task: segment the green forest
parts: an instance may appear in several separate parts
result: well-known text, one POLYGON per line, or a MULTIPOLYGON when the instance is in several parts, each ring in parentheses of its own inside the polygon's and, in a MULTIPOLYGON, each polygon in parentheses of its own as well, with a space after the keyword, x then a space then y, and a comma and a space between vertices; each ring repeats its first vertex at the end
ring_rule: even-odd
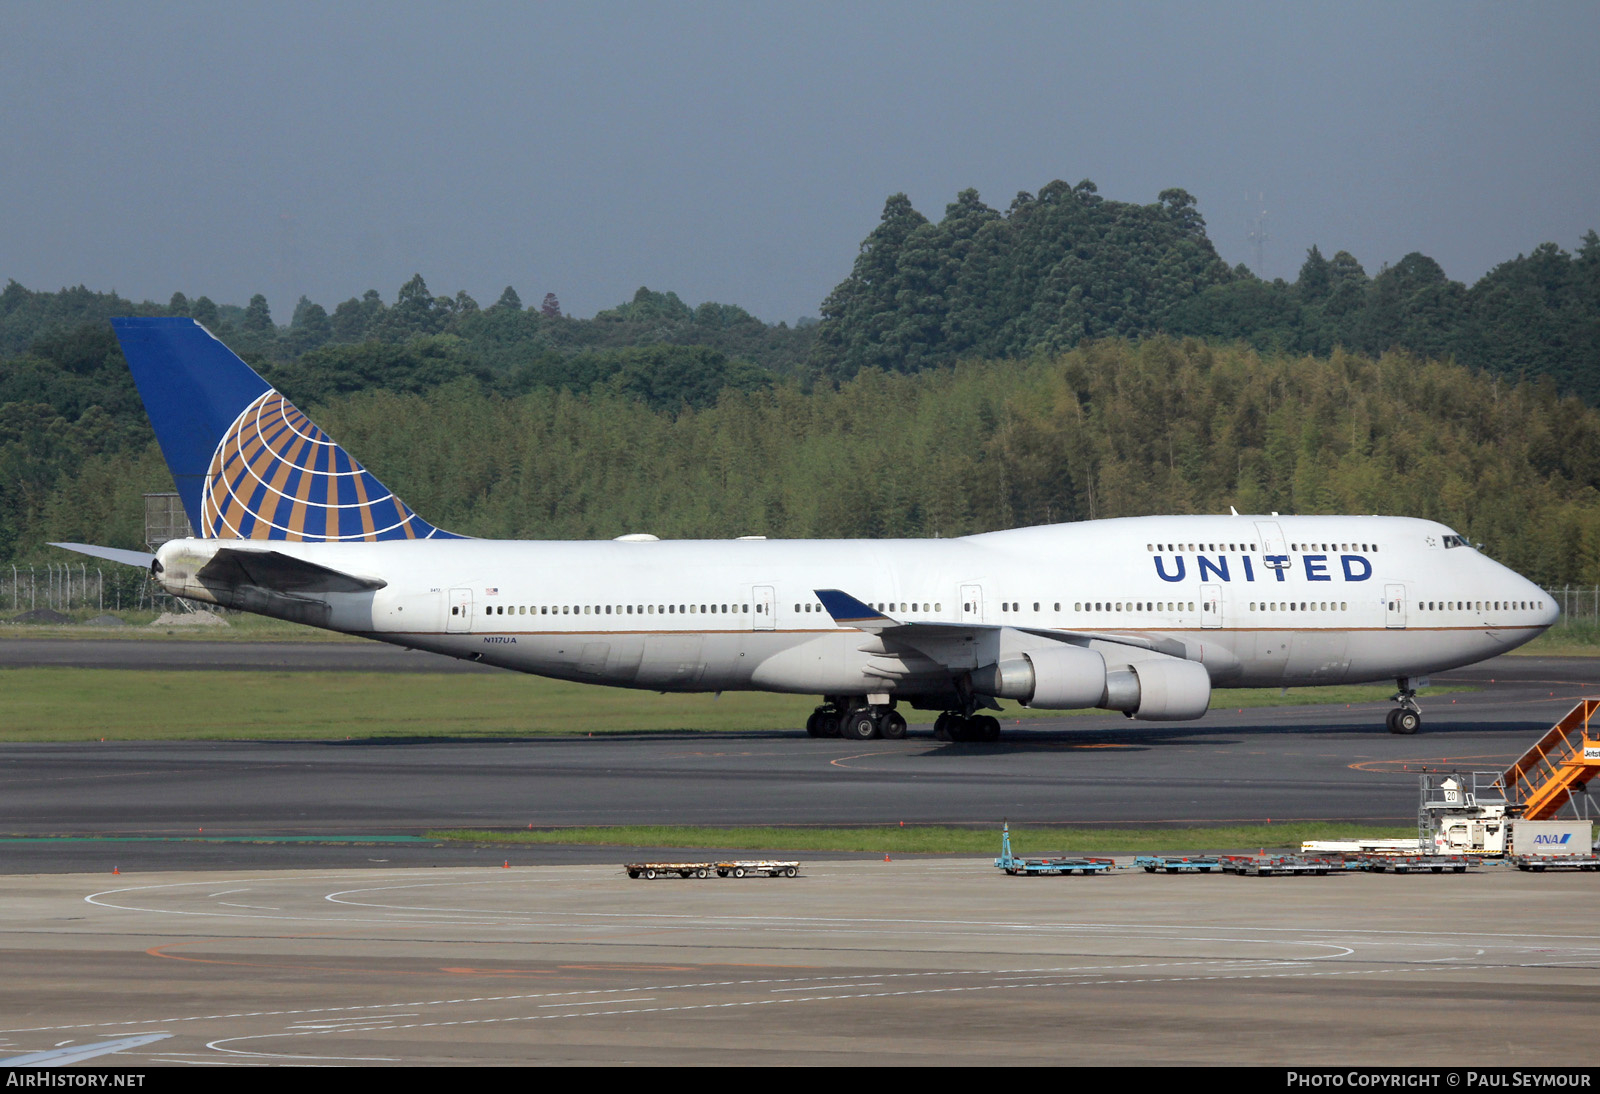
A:
POLYGON ((1588 231, 1574 254, 1545 242, 1463 286, 1419 253, 1369 276, 1353 255, 1310 250, 1295 282, 1265 281, 1218 258, 1191 195, 1168 189, 1150 206, 1108 201, 1088 181, 1021 194, 1002 213, 965 190, 935 223, 895 194, 815 321, 768 325, 735 305, 686 302, 649 288, 588 320, 565 315, 553 294, 526 308, 512 287, 486 308, 463 292, 435 296, 418 274, 387 303, 375 289, 327 309, 302 297, 287 325, 277 325, 261 295, 240 308, 176 293, 163 305, 87 290, 33 291, 12 280, 0 294, 0 559, 46 559, 50 538, 140 547, 143 492, 171 487, 107 319, 116 314, 191 315, 205 323, 433 523, 486 537, 733 536, 951 536, 1023 524, 1164 512, 1397 513, 1452 523, 1502 561, 1544 583, 1600 583, 1600 238, 1588 231))

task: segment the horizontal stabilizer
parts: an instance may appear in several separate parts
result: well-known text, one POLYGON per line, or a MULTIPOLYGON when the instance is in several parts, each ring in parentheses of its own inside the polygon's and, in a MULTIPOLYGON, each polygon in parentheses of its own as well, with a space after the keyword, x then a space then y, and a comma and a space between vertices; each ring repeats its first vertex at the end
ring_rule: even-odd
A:
POLYGON ((388 583, 379 579, 362 578, 274 551, 263 551, 220 548, 196 575, 203 583, 215 583, 231 586, 251 586, 286 593, 330 593, 371 591, 384 588, 388 583))
POLYGON ((154 555, 144 552, 85 544, 65 542, 53 542, 48 545, 90 556, 148 570, 154 561, 154 555))

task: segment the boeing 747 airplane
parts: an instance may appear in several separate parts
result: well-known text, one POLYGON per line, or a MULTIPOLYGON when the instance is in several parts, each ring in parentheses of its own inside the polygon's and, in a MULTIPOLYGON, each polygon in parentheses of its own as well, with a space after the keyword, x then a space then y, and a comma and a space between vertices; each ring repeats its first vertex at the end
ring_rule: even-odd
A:
POLYGON ((806 727, 813 736, 902 737, 907 727, 898 705, 939 712, 935 734, 953 740, 996 740, 999 699, 1043 709, 1103 708, 1146 720, 1184 720, 1204 715, 1214 686, 1272 687, 1396 680, 1388 728, 1414 734, 1422 723, 1414 689, 1430 673, 1477 662, 1525 644, 1557 620, 1557 606, 1537 586, 1480 553, 1454 530, 1429 520, 1376 516, 1152 516, 1033 527, 941 540, 803 540, 662 541, 642 533, 599 542, 487 541, 446 533, 418 516, 205 328, 183 317, 112 320, 197 538, 168 541, 153 555, 79 544, 57 546, 148 568, 159 585, 178 596, 547 677, 661 691, 761 690, 822 696, 806 727))

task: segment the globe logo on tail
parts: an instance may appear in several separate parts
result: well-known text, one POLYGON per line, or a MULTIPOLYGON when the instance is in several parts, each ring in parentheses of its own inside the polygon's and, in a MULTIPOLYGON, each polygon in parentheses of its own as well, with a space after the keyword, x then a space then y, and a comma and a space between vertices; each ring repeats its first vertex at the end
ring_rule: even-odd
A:
POLYGON ((446 535, 420 518, 277 391, 269 389, 250 403, 228 429, 212 456, 201 499, 204 533, 207 537, 320 542, 370 541, 427 538, 446 535))

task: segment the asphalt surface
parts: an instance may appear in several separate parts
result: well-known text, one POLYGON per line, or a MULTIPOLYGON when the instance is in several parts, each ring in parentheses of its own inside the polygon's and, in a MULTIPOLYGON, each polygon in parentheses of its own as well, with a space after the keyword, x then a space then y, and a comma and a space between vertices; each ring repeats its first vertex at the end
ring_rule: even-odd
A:
MULTIPOLYGON (((1586 916, 1598 875, 1478 868, 1465 875, 1288 877, 1168 876, 1125 870, 1105 877, 1010 878, 976 856, 932 861, 805 861, 797 879, 630 880, 613 865, 431 870, 238 871, 13 877, 0 890, 0 1057, 159 1037, 89 1064, 129 1069, 285 1065, 419 1066, 480 1064, 779 1065, 1216 1064, 1561 1069, 1571 1086, 1573 1066, 1593 1065, 1593 994, 1600 981, 1600 934, 1586 916)), ((1435 1077, 1394 1079, 1440 1089, 1463 1084, 1435 1077)))
MULTIPOLYGON (((165 869, 474 865, 503 862, 611 862, 616 850, 555 846, 521 850, 439 843, 421 837, 432 829, 621 824, 822 825, 1058 823, 1115 826, 1314 820, 1408 823, 1414 818, 1417 774, 1423 770, 1499 770, 1582 695, 1600 688, 1600 660, 1506 657, 1433 680, 1480 689, 1427 700, 1423 733, 1400 738, 1383 730, 1384 704, 1221 710, 1195 723, 1139 723, 1111 714, 1048 720, 1006 719, 1004 740, 993 745, 937 743, 923 730, 902 741, 813 740, 795 731, 481 740, 16 744, 0 746, 0 873, 165 869)), ((456 663, 373 644, 256 644, 255 643, 0 641, 0 664, 57 664, 107 653, 122 667, 261 665, 285 668, 367 670, 376 665, 452 668, 456 663)))
MULTIPOLYGON (((1187 1064, 1567 1068, 1577 1080, 1596 1060, 1589 1029, 1600 975, 1600 935, 1585 920, 1598 875, 1477 867, 1462 875, 1290 877, 1166 876, 1125 869, 1098 878, 1008 878, 981 856, 803 856, 798 879, 629 880, 619 868, 632 849, 439 844, 420 835, 431 827, 641 823, 974 823, 1178 824, 1311 818, 1410 822, 1420 769, 1499 769, 1600 680, 1600 660, 1508 658, 1434 680, 1479 689, 1426 700, 1423 733, 1399 738, 1383 730, 1384 704, 1215 711, 1200 723, 1151 725, 1112 715, 1016 722, 998 744, 815 740, 795 731, 460 741, 0 745, 0 1026, 0 1058, 120 1040, 126 1049, 87 1061, 101 1067, 531 1064, 1187 1064)), ((98 664, 382 671, 456 665, 378 646, 114 641, 98 664)), ((98 653, 87 644, 0 641, 0 664, 63 664, 98 653)), ((749 856, 706 849, 693 859, 749 856)))

